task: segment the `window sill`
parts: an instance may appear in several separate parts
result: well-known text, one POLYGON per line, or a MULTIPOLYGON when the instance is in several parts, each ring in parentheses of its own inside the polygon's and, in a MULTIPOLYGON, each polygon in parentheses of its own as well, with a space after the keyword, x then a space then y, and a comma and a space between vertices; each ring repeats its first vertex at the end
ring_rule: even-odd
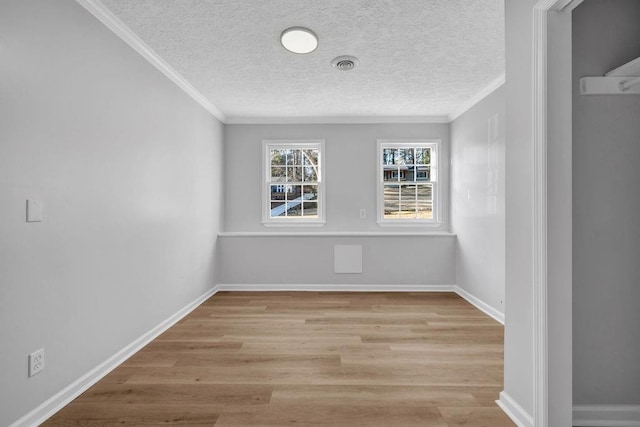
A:
POLYGON ((296 228, 305 227, 321 227, 325 225, 327 221, 296 221, 294 222, 290 221, 286 222, 274 221, 263 221, 262 224, 265 227, 277 227, 281 228, 292 227, 296 228))
POLYGON ((390 220, 392 221, 386 220, 388 221, 377 221, 378 226, 383 227, 403 227, 426 228, 440 228, 446 225, 445 223, 439 222, 429 222, 423 221, 425 222, 417 221, 396 221, 390 220))
POLYGON ((392 231, 386 232, 379 232, 365 231, 359 232, 355 231, 349 232, 337 232, 327 231, 323 232, 301 231, 275 232, 266 232, 222 232, 218 233, 218 237, 456 237, 455 233, 439 231, 432 231, 428 232, 424 231, 412 232, 407 231, 401 232, 396 232, 392 231))

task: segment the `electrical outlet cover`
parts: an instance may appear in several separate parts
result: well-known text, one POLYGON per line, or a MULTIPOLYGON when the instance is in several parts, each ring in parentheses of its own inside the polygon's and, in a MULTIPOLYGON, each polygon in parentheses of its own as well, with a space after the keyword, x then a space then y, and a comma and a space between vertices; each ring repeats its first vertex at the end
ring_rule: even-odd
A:
POLYGON ((29 355, 29 377, 33 376, 44 370, 45 365, 44 354, 44 349, 39 349, 29 355))

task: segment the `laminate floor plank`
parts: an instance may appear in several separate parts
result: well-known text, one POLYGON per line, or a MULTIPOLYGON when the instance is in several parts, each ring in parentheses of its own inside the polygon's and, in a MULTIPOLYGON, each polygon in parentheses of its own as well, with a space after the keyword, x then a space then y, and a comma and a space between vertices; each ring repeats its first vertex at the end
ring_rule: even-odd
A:
POLYGON ((370 426, 497 427, 514 425, 495 403, 503 383, 503 327, 454 293, 281 292, 219 292, 162 334, 47 421, 44 426, 180 425, 195 426, 370 426))

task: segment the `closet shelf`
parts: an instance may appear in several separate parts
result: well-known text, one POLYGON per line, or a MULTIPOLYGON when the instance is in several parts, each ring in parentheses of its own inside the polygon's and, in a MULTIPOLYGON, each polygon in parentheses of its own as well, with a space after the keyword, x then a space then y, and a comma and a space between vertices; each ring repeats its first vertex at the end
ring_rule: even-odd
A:
POLYGON ((640 57, 639 57, 607 73, 603 76, 593 77, 584 77, 580 79, 580 95, 640 95, 640 57))

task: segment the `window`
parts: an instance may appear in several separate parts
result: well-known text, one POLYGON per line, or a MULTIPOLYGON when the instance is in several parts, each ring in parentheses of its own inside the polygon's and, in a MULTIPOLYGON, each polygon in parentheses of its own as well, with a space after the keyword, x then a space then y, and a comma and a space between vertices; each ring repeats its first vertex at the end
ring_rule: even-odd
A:
POLYGON ((437 188, 437 153, 439 141, 432 140, 418 141, 398 141, 378 140, 378 222, 382 225, 414 225, 418 223, 438 223, 437 188))
POLYGON ((264 162, 265 168, 263 194, 263 225, 268 226, 319 226, 324 225, 324 196, 322 159, 324 148, 324 141, 320 140, 313 141, 264 141, 264 162))

